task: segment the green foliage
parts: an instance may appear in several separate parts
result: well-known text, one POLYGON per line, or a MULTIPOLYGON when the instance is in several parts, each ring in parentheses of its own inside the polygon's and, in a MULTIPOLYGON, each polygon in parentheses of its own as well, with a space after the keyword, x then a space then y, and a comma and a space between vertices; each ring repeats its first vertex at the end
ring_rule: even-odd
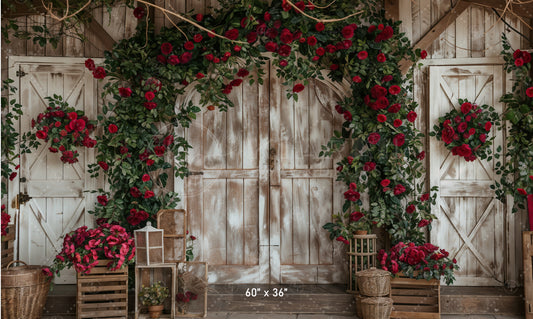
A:
POLYGON ((511 92, 503 95, 500 101, 507 105, 503 116, 508 132, 506 136, 507 145, 505 149, 499 148, 495 157, 499 160, 496 164, 496 173, 502 176, 500 180, 490 187, 496 190, 496 197, 505 203, 509 195, 514 201, 513 212, 517 212, 518 208, 525 209, 526 194, 533 194, 533 81, 530 75, 531 65, 531 55, 527 52, 522 52, 518 50, 513 51, 504 33, 502 39, 503 46, 502 55, 505 61, 505 70, 513 75, 513 84, 511 92))
POLYGON ((161 305, 169 295, 169 290, 166 286, 162 286, 162 282, 159 281, 148 287, 143 285, 139 293, 139 297, 141 301, 142 305, 147 306, 157 305, 161 305))

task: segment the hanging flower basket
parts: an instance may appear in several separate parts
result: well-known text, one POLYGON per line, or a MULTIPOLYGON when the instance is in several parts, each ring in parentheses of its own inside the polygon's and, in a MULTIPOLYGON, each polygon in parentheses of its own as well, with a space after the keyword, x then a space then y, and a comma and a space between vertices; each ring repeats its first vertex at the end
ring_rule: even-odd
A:
POLYGON ((451 151, 453 155, 462 157, 467 161, 473 161, 478 158, 491 160, 491 156, 492 152, 490 147, 494 138, 490 136, 490 132, 494 124, 499 125, 499 117, 492 106, 474 104, 465 99, 459 99, 460 110, 454 109, 443 116, 439 118, 439 124, 434 126, 434 131, 429 134, 435 137, 439 140, 444 142, 446 148, 451 151))

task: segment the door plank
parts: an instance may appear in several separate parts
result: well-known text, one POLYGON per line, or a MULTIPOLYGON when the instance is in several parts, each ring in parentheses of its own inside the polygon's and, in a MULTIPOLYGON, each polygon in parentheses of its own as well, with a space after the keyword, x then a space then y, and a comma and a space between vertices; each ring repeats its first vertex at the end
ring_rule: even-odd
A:
POLYGON ((259 184, 258 180, 244 180, 244 265, 258 265, 259 261, 259 184))
POLYGON ((293 256, 294 264, 309 264, 310 260, 310 245, 309 240, 310 232, 309 203, 309 179, 293 179, 293 222, 294 220, 292 236, 293 234, 293 256))
POLYGON ((227 134, 226 141, 226 169, 243 169, 243 112, 242 108, 243 96, 243 85, 233 89, 233 92, 230 94, 230 98, 234 104, 234 107, 228 109, 226 113, 226 130, 227 134))
POLYGON ((281 184, 281 223, 280 230, 281 234, 280 247, 280 256, 282 264, 291 264, 294 262, 293 257, 293 197, 293 185, 292 180, 288 179, 282 179, 281 184))
POLYGON ((227 260, 227 245, 226 240, 227 236, 226 227, 227 222, 226 189, 226 180, 214 180, 204 179, 203 191, 210 196, 204 196, 203 210, 204 226, 204 230, 203 235, 206 239, 204 248, 206 252, 206 261, 210 264, 215 265, 226 264, 227 260))
POLYGON ((228 179, 226 183, 227 191, 227 222, 226 226, 227 238, 227 264, 231 264, 240 265, 244 263, 244 212, 243 208, 244 202, 244 198, 243 179, 228 179))

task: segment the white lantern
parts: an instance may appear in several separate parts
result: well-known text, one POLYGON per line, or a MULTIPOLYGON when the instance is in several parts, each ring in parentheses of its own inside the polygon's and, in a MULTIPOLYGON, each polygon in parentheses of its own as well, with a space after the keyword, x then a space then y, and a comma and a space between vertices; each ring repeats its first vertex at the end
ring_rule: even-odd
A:
POLYGON ((151 222, 147 222, 146 227, 134 231, 135 242, 136 250, 136 265, 149 265, 160 264, 164 263, 163 255, 164 257, 163 231, 162 229, 158 229, 151 226, 151 222))

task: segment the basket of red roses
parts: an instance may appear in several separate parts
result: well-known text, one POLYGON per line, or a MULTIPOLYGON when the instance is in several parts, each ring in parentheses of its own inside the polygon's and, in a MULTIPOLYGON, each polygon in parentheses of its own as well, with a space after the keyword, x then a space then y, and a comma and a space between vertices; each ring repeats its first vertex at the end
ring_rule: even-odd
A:
POLYGON ((42 141, 46 143, 50 142, 49 151, 53 153, 61 152, 60 160, 64 163, 73 163, 78 162, 79 153, 77 147, 82 147, 92 148, 96 146, 96 140, 89 136, 95 128, 95 121, 91 121, 85 116, 84 112, 68 106, 67 102, 63 100, 61 96, 54 95, 53 97, 46 97, 50 103, 45 112, 39 114, 36 119, 32 119, 31 125, 32 130, 26 133, 22 137, 25 145, 36 149, 40 145, 42 141))
POLYGON ((465 99, 459 99, 460 110, 454 109, 443 116, 439 118, 439 124, 434 126, 434 130, 429 134, 444 142, 446 148, 451 151, 453 155, 462 157, 467 161, 473 161, 477 158, 491 160, 492 151, 490 147, 494 138, 489 135, 493 124, 500 128, 499 117, 492 106, 474 104, 465 99))

